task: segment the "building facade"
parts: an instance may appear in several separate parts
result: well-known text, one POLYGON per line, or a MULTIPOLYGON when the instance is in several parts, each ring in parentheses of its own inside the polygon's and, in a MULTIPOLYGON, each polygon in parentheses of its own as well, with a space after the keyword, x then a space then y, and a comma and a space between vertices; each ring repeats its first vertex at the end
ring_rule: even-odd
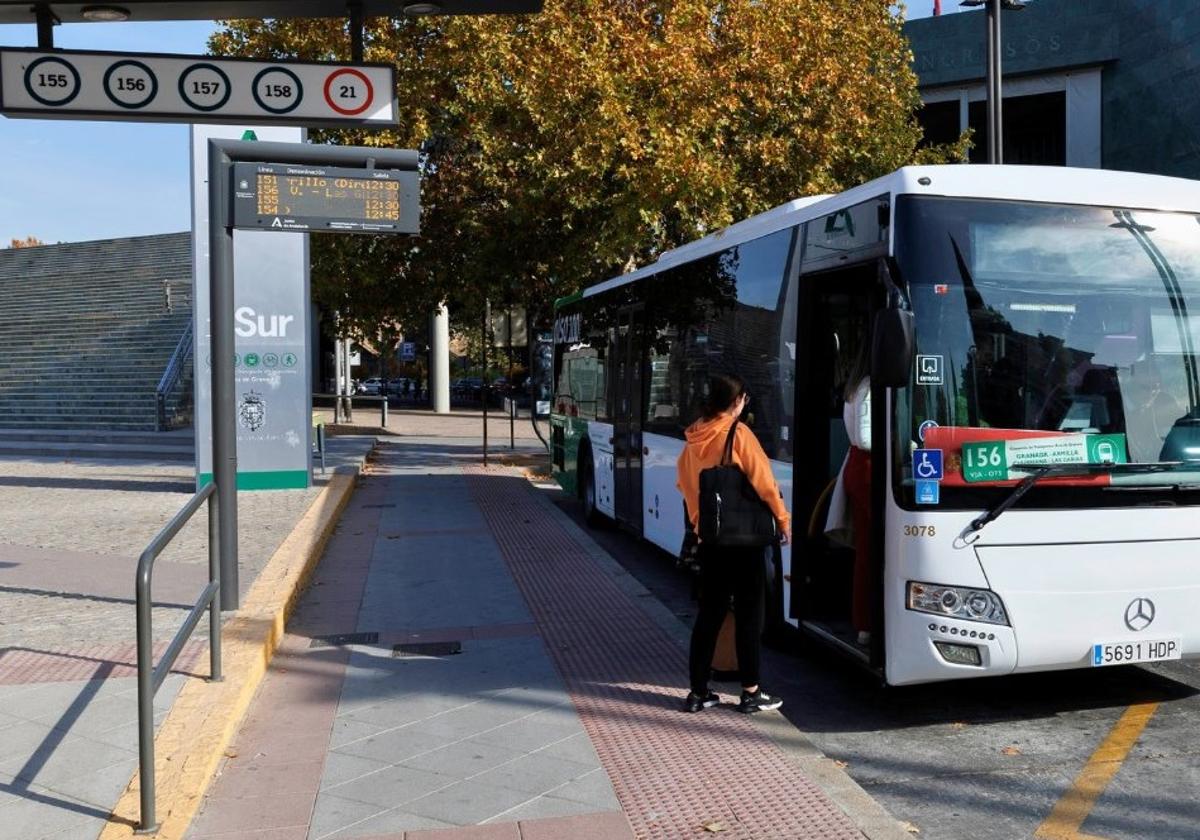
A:
MULTIPOLYGON (((1003 12, 1004 162, 1094 167, 1200 178, 1200 3, 1195 0, 1031 0, 1025 10, 1003 12)), ((986 25, 983 13, 966 13, 909 21, 904 27, 912 45, 924 107, 919 116, 930 142, 950 142, 967 126, 975 130, 971 162, 986 162, 988 143, 985 98, 986 25)))

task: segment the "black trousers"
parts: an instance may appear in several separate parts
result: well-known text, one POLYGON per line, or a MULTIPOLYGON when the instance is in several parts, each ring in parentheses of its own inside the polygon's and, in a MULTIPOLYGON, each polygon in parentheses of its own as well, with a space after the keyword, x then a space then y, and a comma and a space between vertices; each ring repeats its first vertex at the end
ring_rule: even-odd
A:
POLYGON ((761 637, 764 617, 765 549, 761 547, 709 548, 702 543, 699 550, 700 574, 700 597, 699 610, 691 637, 689 666, 691 690, 699 694, 707 690, 717 639, 732 597, 736 616, 736 648, 741 686, 757 685, 759 681, 761 637))

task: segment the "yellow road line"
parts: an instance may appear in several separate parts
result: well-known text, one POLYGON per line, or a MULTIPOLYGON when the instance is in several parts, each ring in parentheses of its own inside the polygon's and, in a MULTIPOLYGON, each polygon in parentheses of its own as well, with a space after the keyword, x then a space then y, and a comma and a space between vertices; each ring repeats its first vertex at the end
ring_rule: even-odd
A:
POLYGON ((1136 704, 1128 708, 1114 725, 1105 739, 1093 753, 1070 787, 1057 803, 1051 813, 1035 832, 1035 836, 1044 840, 1101 840, 1080 832, 1080 828, 1090 813, 1096 801, 1116 774, 1158 707, 1158 702, 1136 704))
MULTIPOLYGON (((269 561, 248 592, 244 606, 224 624, 222 638, 224 682, 210 683, 198 679, 185 682, 155 738, 157 813, 161 827, 154 837, 175 840, 184 836, 222 757, 235 735, 282 637, 285 624, 353 492, 357 475, 337 472, 269 561)), ((131 838, 139 817, 139 781, 136 773, 100 834, 100 840, 131 838)))

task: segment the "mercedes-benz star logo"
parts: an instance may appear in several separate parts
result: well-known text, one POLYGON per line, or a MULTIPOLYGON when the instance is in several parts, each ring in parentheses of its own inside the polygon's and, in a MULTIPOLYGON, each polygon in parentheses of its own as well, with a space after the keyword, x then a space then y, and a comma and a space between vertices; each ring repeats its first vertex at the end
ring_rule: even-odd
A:
POLYGON ((1127 607, 1124 614, 1124 620, 1127 627, 1131 630, 1136 632, 1144 630, 1153 622, 1156 612, 1155 604, 1149 599, 1140 597, 1133 600, 1127 607))

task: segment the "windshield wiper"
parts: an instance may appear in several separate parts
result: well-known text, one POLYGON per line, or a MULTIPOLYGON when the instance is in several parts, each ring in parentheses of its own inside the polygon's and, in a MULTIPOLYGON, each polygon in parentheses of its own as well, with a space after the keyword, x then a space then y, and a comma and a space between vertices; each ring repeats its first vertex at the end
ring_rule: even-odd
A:
MULTIPOLYGON (((958 538, 968 545, 977 540, 980 531, 1012 507, 1043 478, 1101 473, 1127 472, 1132 473, 1152 473, 1167 472, 1180 465, 1180 462, 1130 463, 1067 464, 1026 464, 1016 465, 1020 469, 1032 469, 1032 473, 1020 481, 1008 495, 971 522, 958 538)), ((1165 485, 1155 485, 1161 488, 1165 485)))
POLYGON ((970 522, 966 529, 960 534, 960 539, 968 545, 976 541, 981 530, 1009 509, 1027 493, 1037 482, 1051 473, 1055 467, 1049 466, 1042 466, 1026 477, 1006 496, 998 503, 970 522))

